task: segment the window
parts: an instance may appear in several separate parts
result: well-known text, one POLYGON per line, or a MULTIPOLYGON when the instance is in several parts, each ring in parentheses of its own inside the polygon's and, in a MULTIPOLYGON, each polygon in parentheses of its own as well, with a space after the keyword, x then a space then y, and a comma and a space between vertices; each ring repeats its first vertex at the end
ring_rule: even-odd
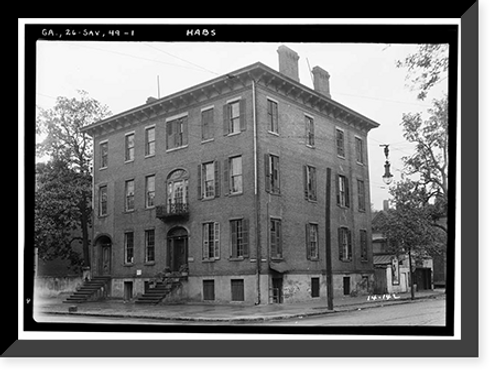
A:
POLYGON ((228 160, 229 180, 228 186, 229 194, 237 194, 243 192, 243 183, 242 160, 242 156, 234 157, 228 160))
POLYGON ((266 191, 271 193, 278 194, 280 193, 280 187, 279 164, 279 157, 274 155, 266 154, 265 158, 266 186, 266 191))
POLYGON ((237 220, 230 220, 231 236, 231 258, 239 258, 248 257, 249 253, 248 228, 249 230, 248 219, 241 219, 237 220))
POLYGON ((228 102, 224 107, 223 126, 223 135, 230 135, 237 134, 246 129, 245 120, 245 99, 236 99, 238 100, 228 102))
POLYGON ((133 161, 134 159, 135 153, 134 155, 135 147, 135 135, 133 134, 129 134, 125 136, 125 161, 133 161))
POLYGON ((152 175, 146 177, 146 208, 150 208, 154 207, 155 197, 155 177, 156 176, 152 175))
POLYGON ((336 129, 336 137, 337 151, 337 155, 340 157, 345 157, 344 140, 344 131, 340 129, 336 129))
POLYGON ((240 128, 240 105, 239 100, 238 102, 234 102, 230 104, 229 105, 229 134, 233 134, 240 133, 241 129, 240 128))
POLYGON ((317 201, 317 185, 316 168, 311 166, 304 166, 303 173, 304 171, 304 195, 306 200, 317 201))
POLYGON ((314 298, 320 297, 320 283, 319 278, 311 278, 311 297, 314 298))
POLYGON ((207 199, 215 197, 215 167, 214 162, 211 162, 202 164, 202 198, 207 199))
POLYGON ((108 166, 108 142, 102 142, 100 145, 100 155, 101 159, 100 164, 100 168, 107 168, 108 166))
POLYGON ((358 210, 362 212, 365 212, 366 210, 365 189, 364 181, 360 180, 357 180, 358 194, 358 210))
POLYGON ((209 140, 214 138, 214 109, 213 108, 202 111, 201 116, 201 121, 202 119, 201 126, 201 140, 204 141, 209 140))
POLYGON ((282 249, 282 240, 281 219, 276 219, 270 218, 270 252, 271 258, 276 258, 280 259, 283 258, 282 249))
POLYGON ((167 150, 169 150, 185 146, 187 146, 188 142, 188 127, 187 116, 183 116, 176 119, 167 121, 166 125, 167 133, 167 139, 166 144, 167 150))
POLYGON ((180 210, 187 209, 188 199, 188 173, 182 169, 178 169, 170 173, 167 178, 167 185, 168 207, 168 212, 176 213, 180 210))
POLYGON ((349 199, 349 185, 348 180, 345 176, 341 175, 337 175, 337 203, 339 206, 349 208, 350 204, 349 199))
POLYGON ((363 141, 361 138, 357 137, 355 137, 355 143, 356 159, 357 163, 364 164, 364 150, 363 141))
POLYGON ((319 259, 318 235, 318 224, 312 223, 308 223, 310 224, 306 224, 306 244, 307 258, 313 260, 319 259))
POLYGON ((365 230, 360 230, 360 256, 362 260, 367 260, 367 231, 365 230))
POLYGON ((125 251, 125 264, 133 264, 134 254, 134 236, 133 232, 126 232, 125 235, 124 247, 125 251))
POLYGON ((279 133, 278 126, 278 113, 277 109, 278 105, 275 101, 269 99, 267 100, 268 120, 268 131, 272 133, 278 134, 279 133))
POLYGON ((343 261, 347 261, 352 259, 352 250, 351 233, 349 229, 345 227, 338 228, 339 255, 339 260, 343 261))
POLYGON ((220 256, 220 224, 215 222, 202 223, 202 236, 203 240, 202 255, 202 260, 209 260, 218 259, 220 256))
POLYGON ((231 282, 231 289, 232 301, 244 301, 244 280, 242 279, 232 279, 231 282))
POLYGON ((99 216, 106 216, 108 212, 107 207, 107 186, 103 186, 99 188, 99 197, 98 195, 99 201, 99 216))
POLYGON ((214 280, 203 280, 203 300, 215 300, 215 289, 214 280))
POLYGON ((155 260, 155 231, 153 230, 146 230, 145 233, 145 260, 147 263, 150 262, 154 262, 155 260))
POLYGON ((145 130, 145 139, 146 143, 145 148, 145 153, 146 157, 149 156, 154 156, 155 154, 155 127, 150 127, 145 130))
POLYGON ((134 180, 129 180, 125 182, 125 211, 133 211, 134 209, 134 194, 135 190, 134 189, 135 185, 134 184, 134 180))
POLYGON ((306 141, 306 145, 312 147, 313 147, 315 143, 314 138, 314 120, 313 118, 309 116, 305 116, 305 121, 306 141))

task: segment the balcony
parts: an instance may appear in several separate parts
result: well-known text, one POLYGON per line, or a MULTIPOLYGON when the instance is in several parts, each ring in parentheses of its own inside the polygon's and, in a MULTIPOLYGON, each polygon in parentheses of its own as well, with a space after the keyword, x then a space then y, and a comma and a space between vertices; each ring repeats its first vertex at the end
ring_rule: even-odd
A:
POLYGON ((165 222, 176 219, 185 219, 189 218, 189 207, 187 202, 174 202, 170 201, 165 205, 160 205, 156 206, 156 218, 160 219, 165 222))

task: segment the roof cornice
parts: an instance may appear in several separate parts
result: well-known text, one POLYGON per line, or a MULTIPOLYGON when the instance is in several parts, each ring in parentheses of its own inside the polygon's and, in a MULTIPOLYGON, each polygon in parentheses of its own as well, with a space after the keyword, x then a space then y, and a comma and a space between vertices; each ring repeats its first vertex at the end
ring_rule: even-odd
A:
POLYGON ((81 128, 82 132, 93 134, 97 129, 106 128, 113 130, 130 126, 137 122, 145 122, 151 118, 176 111, 194 104, 244 88, 248 87, 252 81, 271 87, 276 91, 301 102, 346 123, 369 130, 380 125, 376 122, 314 90, 259 62, 253 64, 186 89, 125 111, 81 128))

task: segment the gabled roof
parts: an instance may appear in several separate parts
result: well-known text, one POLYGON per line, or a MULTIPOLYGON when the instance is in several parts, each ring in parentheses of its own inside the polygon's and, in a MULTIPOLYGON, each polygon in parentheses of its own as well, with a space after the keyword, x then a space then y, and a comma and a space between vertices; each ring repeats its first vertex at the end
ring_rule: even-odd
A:
POLYGON ((221 95, 227 94, 242 88, 251 87, 252 80, 287 96, 300 101, 328 115, 345 123, 367 130, 378 127, 378 123, 316 91, 271 68, 260 62, 256 63, 178 92, 144 104, 89 125, 83 126, 80 131, 92 134, 98 129, 109 127, 113 129, 124 127, 185 108, 221 95))

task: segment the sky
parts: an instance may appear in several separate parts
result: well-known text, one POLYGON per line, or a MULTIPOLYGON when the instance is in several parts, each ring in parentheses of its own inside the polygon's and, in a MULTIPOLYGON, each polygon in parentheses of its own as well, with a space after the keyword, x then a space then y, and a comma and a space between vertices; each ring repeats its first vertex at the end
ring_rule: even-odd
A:
POLYGON ((404 139, 401 124, 403 114, 421 112, 426 115, 433 98, 441 98, 447 89, 447 80, 443 80, 430 93, 425 101, 417 100, 417 92, 410 89, 405 80, 407 70, 396 67, 396 62, 416 51, 417 45, 392 44, 302 43, 251 43, 247 42, 229 43, 207 42, 119 42, 37 41, 37 65, 36 104, 46 109, 54 106, 57 96, 78 97, 77 90, 84 90, 93 98, 107 105, 114 115, 143 104, 149 96, 158 97, 158 87, 161 97, 180 91, 259 61, 278 71, 277 47, 284 44, 299 54, 299 78, 301 83, 313 88, 309 67, 320 66, 330 73, 331 98, 379 123, 379 127, 370 131, 368 135, 368 153, 370 169, 371 199, 374 210, 382 209, 384 200, 390 198, 387 187, 382 180, 385 158, 381 144, 389 144, 391 169, 395 179, 400 179, 403 166, 401 158, 414 152, 413 145, 404 139))

